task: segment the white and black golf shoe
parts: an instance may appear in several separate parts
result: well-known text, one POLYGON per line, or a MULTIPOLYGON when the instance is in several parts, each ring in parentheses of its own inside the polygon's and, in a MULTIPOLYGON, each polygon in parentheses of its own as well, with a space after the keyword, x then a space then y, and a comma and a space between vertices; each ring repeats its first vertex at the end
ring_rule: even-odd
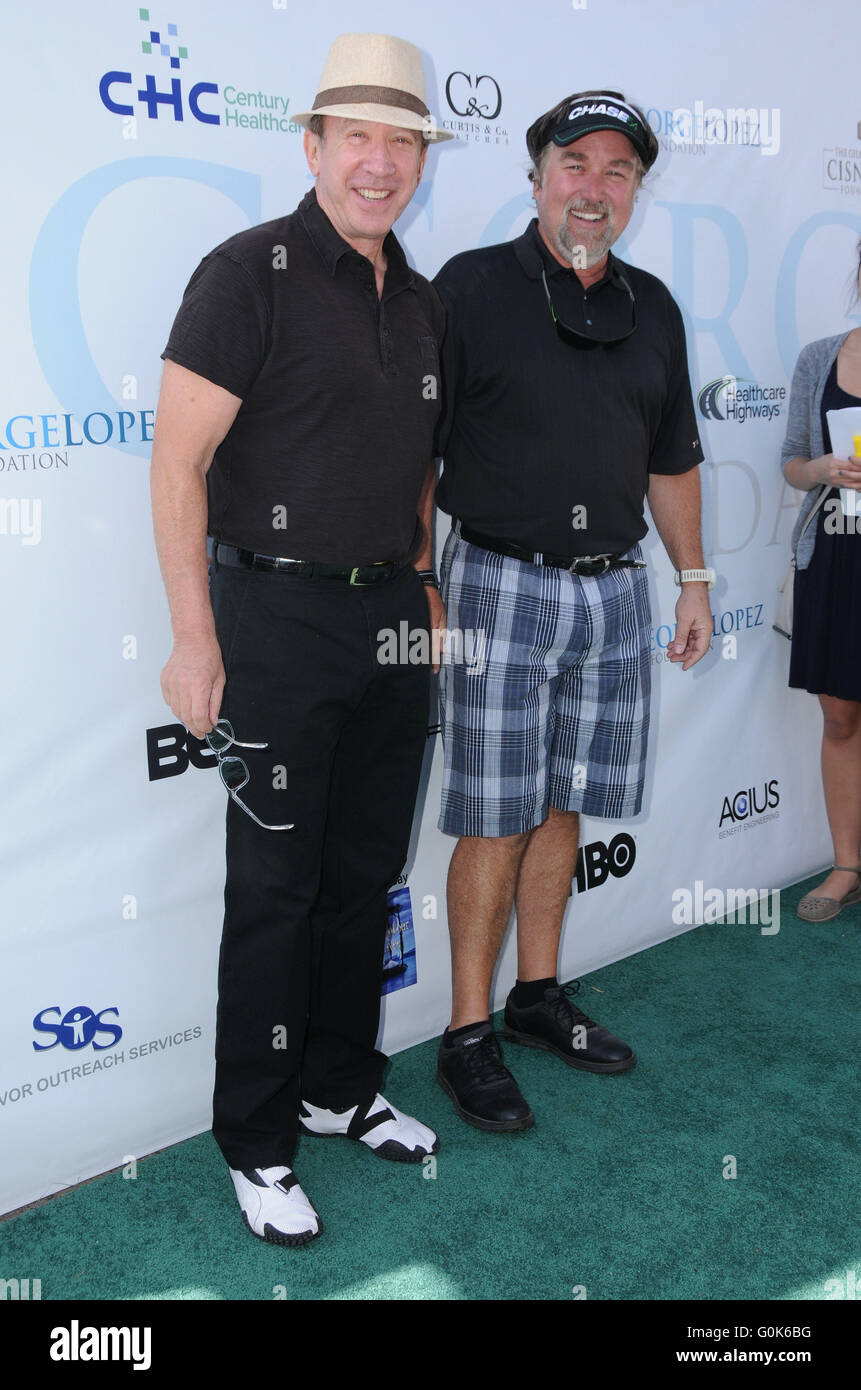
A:
POLYGON ((303 1191, 296 1176, 289 1167, 281 1166, 243 1170, 229 1169, 245 1224, 252 1233, 267 1242, 290 1246, 302 1246, 317 1237, 323 1228, 320 1218, 303 1191))
POLYGON ((315 1137, 342 1136, 362 1142, 377 1155, 398 1162, 420 1162, 439 1149, 439 1140, 434 1132, 411 1116, 403 1114, 377 1093, 370 1105, 350 1107, 343 1111, 328 1110, 302 1100, 300 1110, 300 1130, 315 1137))

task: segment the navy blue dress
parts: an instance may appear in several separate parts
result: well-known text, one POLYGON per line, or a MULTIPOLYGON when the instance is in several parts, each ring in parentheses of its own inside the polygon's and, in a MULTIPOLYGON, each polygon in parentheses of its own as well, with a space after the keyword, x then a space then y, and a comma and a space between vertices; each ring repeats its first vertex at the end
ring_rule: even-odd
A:
MULTIPOLYGON (((836 488, 825 500, 815 518, 816 536, 814 553, 808 568, 795 574, 793 632, 788 686, 861 703, 861 643, 858 630, 861 619, 861 516, 854 518, 857 533, 831 534, 825 531, 826 511, 833 499, 840 500, 836 488)), ((828 410, 861 406, 861 398, 846 393, 837 383, 836 358, 824 388, 821 410, 823 436, 826 452, 832 452, 826 414, 828 410)))

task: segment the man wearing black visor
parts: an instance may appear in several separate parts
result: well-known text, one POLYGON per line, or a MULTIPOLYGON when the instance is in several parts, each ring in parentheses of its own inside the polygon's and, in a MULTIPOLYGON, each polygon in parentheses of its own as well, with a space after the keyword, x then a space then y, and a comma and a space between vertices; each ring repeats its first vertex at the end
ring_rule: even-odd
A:
POLYGON ((504 1038, 551 1051, 573 1066, 600 1073, 628 1070, 636 1060, 631 1048, 577 1009, 556 980, 559 939, 576 863, 580 812, 599 818, 632 817, 641 810, 649 719, 651 618, 641 550, 645 496, 681 586, 669 659, 689 669, 708 651, 711 623, 700 535, 699 443, 688 376, 683 322, 671 294, 657 278, 616 258, 610 250, 630 220, 640 182, 657 157, 657 142, 641 111, 616 91, 591 91, 572 95, 537 120, 526 133, 537 219, 513 242, 458 255, 434 280, 448 315, 443 360, 445 398, 438 444, 445 463, 436 501, 453 518, 441 568, 448 627, 481 635, 482 663, 443 662, 441 676, 444 771, 440 828, 459 837, 449 869, 448 910, 453 962, 453 1011, 439 1050, 438 1078, 463 1119, 487 1131, 527 1128, 535 1118, 503 1060, 489 1020, 491 978, 513 904, 517 917, 518 979, 506 1002, 504 1038))

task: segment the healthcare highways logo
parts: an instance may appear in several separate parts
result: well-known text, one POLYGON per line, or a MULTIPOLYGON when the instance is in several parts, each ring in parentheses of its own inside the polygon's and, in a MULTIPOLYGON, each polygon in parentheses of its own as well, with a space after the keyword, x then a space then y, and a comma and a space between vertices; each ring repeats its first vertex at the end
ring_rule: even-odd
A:
POLYGON ((732 375, 725 375, 710 382, 700 390, 697 399, 699 411, 704 418, 717 421, 732 421, 742 424, 745 420, 758 418, 771 421, 779 416, 786 399, 786 388, 782 386, 763 386, 749 379, 739 378, 732 375))

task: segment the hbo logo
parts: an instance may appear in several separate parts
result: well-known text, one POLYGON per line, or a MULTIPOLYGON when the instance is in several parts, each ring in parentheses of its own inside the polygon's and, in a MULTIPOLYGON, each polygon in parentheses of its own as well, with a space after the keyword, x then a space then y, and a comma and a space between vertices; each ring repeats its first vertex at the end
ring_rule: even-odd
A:
POLYGON ((618 879, 626 876, 632 869, 636 854, 635 842, 631 836, 625 833, 618 833, 607 846, 601 840, 581 847, 578 853, 575 872, 578 892, 582 893, 603 884, 611 874, 618 879))

